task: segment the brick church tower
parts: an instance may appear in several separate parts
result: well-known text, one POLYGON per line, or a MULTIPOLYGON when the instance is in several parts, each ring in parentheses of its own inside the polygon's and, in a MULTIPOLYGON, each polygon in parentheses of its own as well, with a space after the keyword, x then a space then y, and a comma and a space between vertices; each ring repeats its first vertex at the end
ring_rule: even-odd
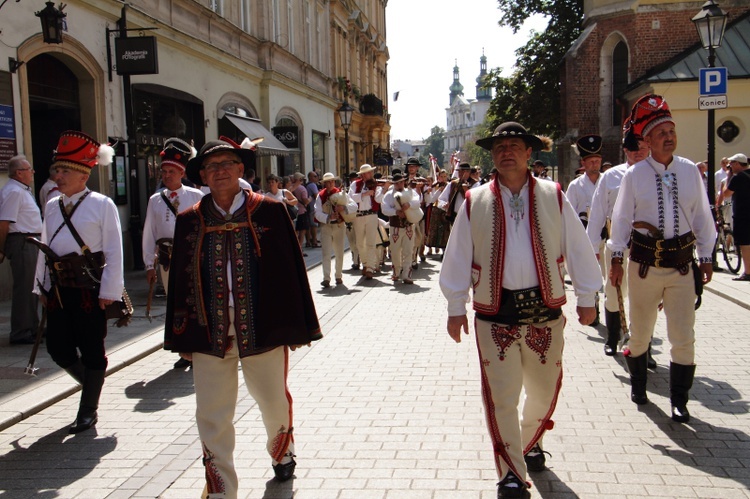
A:
MULTIPOLYGON (((700 11, 704 1, 642 0, 584 0, 584 16, 582 33, 567 53, 561 65, 561 138, 559 142, 560 179, 566 186, 578 165, 570 146, 579 136, 592 133, 603 135, 603 158, 616 164, 623 160, 620 144, 622 122, 629 114, 632 102, 622 100, 627 88, 657 67, 664 64, 691 47, 700 46, 700 41, 692 17, 700 11)), ((747 0, 724 0, 718 3, 728 14, 729 21, 750 9, 747 0)))

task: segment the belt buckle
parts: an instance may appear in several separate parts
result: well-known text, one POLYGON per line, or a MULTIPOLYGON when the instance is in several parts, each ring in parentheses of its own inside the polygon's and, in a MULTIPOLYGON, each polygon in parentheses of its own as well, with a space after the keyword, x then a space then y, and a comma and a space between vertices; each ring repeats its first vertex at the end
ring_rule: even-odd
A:
POLYGON ((59 262, 54 262, 54 264, 53 265, 55 270, 60 271, 66 270, 65 266, 61 262, 57 261, 59 262))
POLYGON ((654 267, 659 268, 661 267, 661 264, 662 258, 658 257, 654 260, 654 267))
POLYGON ((224 225, 224 230, 228 230, 229 231, 233 230, 238 227, 238 223, 229 222, 224 225))

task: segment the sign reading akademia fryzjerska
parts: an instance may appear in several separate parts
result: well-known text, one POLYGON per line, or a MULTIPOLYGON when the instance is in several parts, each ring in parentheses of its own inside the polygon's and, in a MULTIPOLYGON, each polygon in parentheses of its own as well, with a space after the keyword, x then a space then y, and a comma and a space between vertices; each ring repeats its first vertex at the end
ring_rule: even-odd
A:
POLYGON ((133 75, 158 74, 158 68, 157 45, 156 38, 152 36, 141 37, 115 38, 116 71, 118 75, 133 75))

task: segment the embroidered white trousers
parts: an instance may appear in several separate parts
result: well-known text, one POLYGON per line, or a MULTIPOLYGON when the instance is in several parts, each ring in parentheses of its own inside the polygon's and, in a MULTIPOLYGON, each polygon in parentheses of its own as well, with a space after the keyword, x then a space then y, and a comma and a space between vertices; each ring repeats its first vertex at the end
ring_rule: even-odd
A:
POLYGON ((326 224, 320 223, 320 234, 322 257, 323 280, 331 281, 331 256, 335 256, 335 278, 342 278, 343 274, 344 239, 346 230, 343 223, 337 224, 326 224))
POLYGON ((352 221, 351 228, 346 228, 346 235, 349 245, 351 253, 352 260, 352 264, 360 264, 359 252, 357 246, 356 238, 356 234, 352 221))
POLYGON ((503 479, 509 470, 526 482, 527 472, 523 456, 537 443, 541 445, 544 432, 554 426, 551 417, 555 409, 562 381, 562 354, 564 345, 563 330, 566 318, 562 316, 555 320, 535 325, 509 326, 475 319, 476 338, 482 375, 481 382, 486 421, 493 446, 498 479, 503 479), (519 408, 522 388, 525 393, 525 398, 519 408))
POLYGON ((380 242, 378 231, 378 216, 374 214, 359 216, 353 221, 358 252, 364 269, 373 271, 377 270, 379 264, 376 245, 380 242))
POLYGON ((671 360, 677 364, 690 365, 694 363, 694 352, 695 337, 694 330, 695 314, 694 305, 696 297, 692 269, 685 275, 680 275, 678 269, 649 267, 646 277, 641 279, 639 272, 640 263, 632 262, 628 268, 629 290, 629 315, 631 327, 631 337, 628 344, 632 356, 637 357, 646 352, 655 328, 659 304, 663 302, 666 318, 668 339, 671 346, 671 360))
MULTIPOLYGON (((235 446, 235 428, 233 423, 238 394, 238 362, 241 367, 247 389, 258 405, 267 434, 267 449, 275 465, 287 451, 294 451, 293 437, 291 433, 292 423, 292 398, 287 388, 288 348, 282 347, 257 355, 239 358, 237 348, 234 344, 223 359, 215 356, 197 353, 193 354, 193 371, 196 399, 196 421, 203 448, 206 483, 203 497, 236 499, 238 490, 238 478, 234 466, 233 453, 235 446)), ((230 326, 229 334, 234 335, 234 327, 230 326)))
POLYGON ((411 266, 413 262, 413 251, 415 246, 416 234, 414 225, 401 228, 389 227, 391 245, 390 249, 393 268, 393 276, 398 279, 406 279, 411 277, 412 270, 411 266))

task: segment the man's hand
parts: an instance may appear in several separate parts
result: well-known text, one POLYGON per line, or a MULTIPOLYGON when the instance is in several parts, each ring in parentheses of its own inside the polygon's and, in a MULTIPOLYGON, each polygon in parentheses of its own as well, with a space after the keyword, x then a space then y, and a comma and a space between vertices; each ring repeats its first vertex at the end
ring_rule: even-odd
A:
POLYGON ((157 281, 156 270, 154 269, 148 269, 147 272, 146 279, 147 277, 147 282, 149 285, 156 282, 157 281))
POLYGON ((612 286, 615 287, 620 286, 623 280, 624 272, 622 264, 612 264, 610 268, 609 276, 612 286))
POLYGON ((455 342, 460 343, 461 341, 461 330, 463 329, 464 333, 468 335, 469 334, 468 325, 468 319, 466 314, 462 316, 449 316, 447 323, 447 330, 449 335, 455 342))
POLYGON ((290 345, 289 347, 291 351, 295 351, 297 348, 301 348, 303 346, 311 347, 311 343, 306 343, 308 344, 290 345))
POLYGON ((576 311, 577 311, 579 323, 583 325, 588 325, 595 321, 596 315, 596 311, 595 307, 585 307, 577 306, 576 311))
POLYGON ((106 306, 111 304, 114 303, 114 300, 108 299, 99 298, 99 305, 100 309, 105 310, 106 306))
POLYGON ((699 263, 699 269, 701 273, 703 282, 705 284, 709 283, 712 279, 713 269, 713 263, 699 263))
POLYGON ((335 207, 335 211, 340 214, 345 212, 346 210, 346 206, 342 205, 338 205, 335 207))
POLYGON ((396 214, 399 218, 403 219, 406 218, 406 215, 404 211, 402 210, 396 210, 396 214))

